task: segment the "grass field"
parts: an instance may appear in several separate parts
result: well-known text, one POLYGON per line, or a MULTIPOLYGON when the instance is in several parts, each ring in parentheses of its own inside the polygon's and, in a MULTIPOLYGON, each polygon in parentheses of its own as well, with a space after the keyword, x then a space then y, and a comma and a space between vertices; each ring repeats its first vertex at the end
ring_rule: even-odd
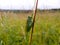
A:
MULTIPOLYGON (((0 45, 28 45, 29 41, 27 40, 29 37, 30 33, 28 33, 28 36, 26 40, 26 32, 25 34, 26 30, 25 31, 26 28, 26 23, 28 16, 31 16, 33 14, 31 12, 27 13, 20 13, 6 12, 8 13, 4 12, 0 12, 0 45)), ((44 12, 37 12, 37 14, 35 24, 33 36, 32 45, 60 45, 60 11, 52 11, 48 12, 50 11, 46 11, 44 12)))

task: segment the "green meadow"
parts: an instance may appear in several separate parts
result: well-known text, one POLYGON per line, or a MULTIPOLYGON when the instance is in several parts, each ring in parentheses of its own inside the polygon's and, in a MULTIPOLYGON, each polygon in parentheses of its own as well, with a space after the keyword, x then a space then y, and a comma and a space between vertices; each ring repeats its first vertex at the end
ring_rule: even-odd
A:
MULTIPOLYGON (((26 25, 27 23, 26 24, 28 16, 31 16, 32 14, 32 12, 26 13, 21 13, 23 12, 18 13, 14 12, 16 13, 12 12, 0 12, 0 45, 29 45, 30 32, 28 33, 27 34, 29 36, 26 36, 26 25)), ((32 45, 60 45, 60 11, 45 11, 43 12, 42 10, 41 12, 37 12, 35 23, 33 37, 32 41, 32 45)))

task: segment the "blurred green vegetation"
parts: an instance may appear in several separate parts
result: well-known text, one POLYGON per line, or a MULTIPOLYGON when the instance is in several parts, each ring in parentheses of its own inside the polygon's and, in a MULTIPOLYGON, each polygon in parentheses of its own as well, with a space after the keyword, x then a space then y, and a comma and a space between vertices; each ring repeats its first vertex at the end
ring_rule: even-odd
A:
MULTIPOLYGON (((1 15, 1 18, 0 18, 0 45, 28 45, 29 40, 26 39, 29 39, 29 35, 30 35, 30 33, 27 33, 28 36, 26 37, 26 32, 25 29, 26 29, 27 16, 28 17, 28 15, 25 15, 24 17, 23 12, 22 15, 21 14, 19 14, 21 17, 18 16, 18 15, 13 13, 11 15, 10 14, 7 14, 5 13, 1 15), (23 16, 22 15, 23 15, 23 16)), ((34 27, 33 40, 32 40, 32 45, 60 45, 60 13, 56 12, 55 14, 54 13, 41 13, 41 14, 40 13, 37 13, 37 16, 36 16, 35 27, 34 27)), ((30 15, 30 14, 29 14, 30 15)))

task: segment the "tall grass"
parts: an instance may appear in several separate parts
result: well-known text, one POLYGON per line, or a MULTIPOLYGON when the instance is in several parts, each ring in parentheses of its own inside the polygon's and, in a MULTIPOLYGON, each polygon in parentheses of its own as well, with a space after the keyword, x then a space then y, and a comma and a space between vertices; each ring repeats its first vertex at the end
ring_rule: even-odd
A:
MULTIPOLYGON (((28 41, 30 33, 29 32, 26 40, 26 33, 25 28, 26 30, 26 25, 27 17, 28 16, 24 17, 25 16, 19 15, 23 17, 21 18, 19 18, 19 17, 17 14, 13 13, 10 13, 6 14, 8 13, 4 13, 1 15, 0 22, 0 45, 28 45, 28 41)), ((35 24, 33 36, 32 41, 32 45, 60 45, 60 13, 55 15, 53 15, 49 13, 46 15, 47 14, 41 15, 43 14, 39 15, 41 13, 38 13, 36 19, 36 23, 35 24)), ((30 14, 29 13, 29 15, 30 15, 30 14)))

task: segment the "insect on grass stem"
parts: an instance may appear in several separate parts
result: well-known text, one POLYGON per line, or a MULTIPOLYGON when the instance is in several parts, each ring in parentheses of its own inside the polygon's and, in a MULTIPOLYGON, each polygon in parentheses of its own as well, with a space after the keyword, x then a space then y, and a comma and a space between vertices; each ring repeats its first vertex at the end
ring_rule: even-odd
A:
POLYGON ((38 0, 36 2, 36 6, 34 12, 33 16, 34 15, 32 26, 32 28, 30 38, 30 40, 29 45, 33 44, 32 43, 32 39, 34 27, 36 15, 37 12, 38 0))

